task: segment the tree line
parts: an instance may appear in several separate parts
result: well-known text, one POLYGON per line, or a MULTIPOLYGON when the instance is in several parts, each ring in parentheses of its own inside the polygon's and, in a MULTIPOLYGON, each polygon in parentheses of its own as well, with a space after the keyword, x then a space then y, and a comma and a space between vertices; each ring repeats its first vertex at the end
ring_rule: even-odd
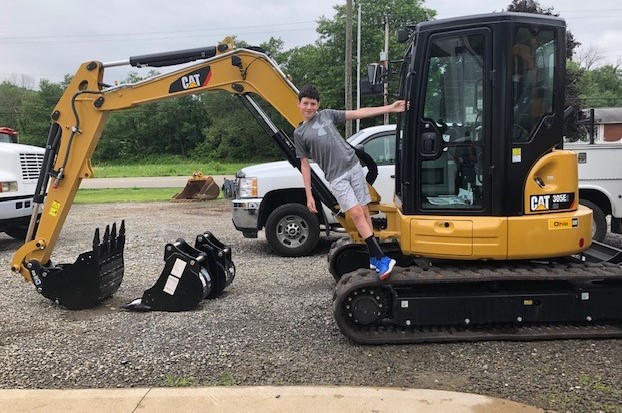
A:
MULTIPOLYGON (((280 151, 234 95, 216 91, 143 105, 132 109, 113 113, 110 117, 94 156, 94 162, 111 162, 130 163, 167 154, 197 160, 251 162, 280 159, 280 151)), ((285 50, 283 41, 272 37, 258 46, 272 55, 293 83, 299 87, 308 83, 316 84, 322 94, 322 107, 344 108, 344 55, 346 10, 344 5, 338 5, 333 18, 320 18, 317 23, 318 40, 311 44, 285 50)), ((50 123, 50 113, 71 79, 68 74, 63 81, 56 83, 41 79, 38 91, 6 81, 0 84, 0 126, 8 126, 19 130, 21 142, 40 146, 44 145, 50 123)), ((436 11, 424 7, 422 1, 380 0, 359 0, 362 6, 361 64, 378 61, 380 52, 384 47, 384 21, 388 18, 392 31, 436 17, 436 11)), ((567 60, 567 103, 578 108, 622 106, 622 72, 619 64, 594 67, 567 60)), ((555 15, 553 8, 543 8, 535 0, 513 0, 505 10, 555 15)), ((389 48, 391 61, 399 59, 405 46, 397 43, 396 36, 391 36, 389 48)), ((265 102, 264 108, 285 132, 291 134, 292 128, 265 102)), ((571 57, 580 43, 569 33, 567 41, 568 56, 571 57)), ((363 107, 382 103, 379 97, 367 97, 362 100, 363 107)), ((124 82, 131 83, 142 80, 137 72, 129 72, 124 82)), ((378 119, 363 121, 362 127, 371 126, 378 119)), ((243 47, 248 45, 241 39, 236 39, 236 46, 243 47)), ((146 77, 158 74, 152 71, 146 77)))

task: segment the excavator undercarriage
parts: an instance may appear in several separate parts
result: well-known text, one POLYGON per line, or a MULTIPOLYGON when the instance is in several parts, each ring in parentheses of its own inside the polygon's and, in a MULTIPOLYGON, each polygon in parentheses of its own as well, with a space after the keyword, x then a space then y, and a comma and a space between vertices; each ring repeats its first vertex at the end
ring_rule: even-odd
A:
POLYGON ((332 246, 328 254, 329 268, 337 282, 333 297, 333 314, 342 333, 354 341, 365 344, 409 343, 496 340, 540 340, 582 338, 607 338, 622 337, 621 301, 622 297, 622 250, 598 243, 582 254, 546 260, 486 261, 429 260, 421 257, 409 257, 402 254, 397 243, 382 244, 383 252, 398 262, 388 281, 380 281, 374 271, 368 268, 368 254, 365 247, 347 238, 340 238, 332 246))
POLYGON ((437 263, 427 268, 416 267, 395 268, 389 282, 379 281, 373 270, 361 269, 344 275, 338 283, 333 298, 334 316, 342 332, 355 341, 367 344, 493 340, 532 340, 597 337, 601 338, 622 337, 622 323, 620 319, 620 301, 622 297, 622 271, 619 265, 605 263, 591 264, 561 260, 548 262, 496 262, 482 263, 452 262, 437 263))

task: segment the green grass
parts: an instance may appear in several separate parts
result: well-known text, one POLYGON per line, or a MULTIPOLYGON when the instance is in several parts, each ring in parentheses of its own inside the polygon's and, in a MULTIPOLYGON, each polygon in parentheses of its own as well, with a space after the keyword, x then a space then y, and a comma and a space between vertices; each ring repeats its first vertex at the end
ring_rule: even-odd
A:
POLYGON ((145 202, 155 202, 170 201, 175 194, 181 192, 182 188, 125 188, 121 189, 80 189, 77 193, 73 204, 89 204, 112 203, 145 202))
POLYGON ((147 162, 139 164, 128 165, 106 164, 100 164, 93 167, 95 178, 139 177, 174 176, 190 176, 195 172, 199 171, 206 175, 234 175, 240 169, 246 166, 261 162, 233 163, 228 163, 210 162, 204 163, 193 161, 185 161, 178 159, 174 162, 170 161, 164 161, 160 163, 151 163, 147 162))
POLYGON ((164 385, 167 387, 193 387, 198 384, 197 379, 191 376, 187 377, 183 377, 174 376, 170 374, 167 374, 164 379, 165 381, 164 385))

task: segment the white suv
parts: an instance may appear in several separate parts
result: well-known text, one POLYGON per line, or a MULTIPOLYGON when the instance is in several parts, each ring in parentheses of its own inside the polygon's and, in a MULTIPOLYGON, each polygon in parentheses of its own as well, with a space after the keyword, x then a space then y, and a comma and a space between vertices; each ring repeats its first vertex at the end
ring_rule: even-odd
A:
MULTIPOLYGON (((311 214, 307 209, 302 174, 287 161, 280 161, 247 167, 237 172, 233 202, 233 224, 247 238, 257 238, 259 230, 265 229, 267 241, 272 249, 281 256, 300 256, 309 254, 315 249, 322 229, 328 235, 330 231, 340 229, 338 222, 325 205, 318 214, 311 214)), ((383 125, 364 129, 351 136, 347 141, 353 146, 360 147, 373 158, 378 167, 378 176, 373 186, 381 197, 381 202, 393 202, 395 179, 394 171, 395 151, 395 125, 383 125)), ((311 166, 320 178, 324 180, 324 174, 316 164, 312 162, 311 166)))

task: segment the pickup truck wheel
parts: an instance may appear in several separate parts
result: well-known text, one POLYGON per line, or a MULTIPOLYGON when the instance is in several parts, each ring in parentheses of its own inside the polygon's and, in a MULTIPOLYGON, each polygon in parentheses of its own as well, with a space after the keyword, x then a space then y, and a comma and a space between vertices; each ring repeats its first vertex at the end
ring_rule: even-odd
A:
POLYGON ((299 204, 285 204, 275 209, 267 219, 265 228, 266 232, 266 238, 271 248, 280 256, 293 257, 301 256, 310 254, 315 248, 318 242, 320 231, 318 218, 308 210, 306 206, 299 204))
POLYGON ((580 199, 580 204, 592 209, 593 213, 592 234, 592 239, 599 242, 603 242, 606 236, 607 232, 607 224, 605 215, 601 208, 592 202, 584 199, 580 199))

